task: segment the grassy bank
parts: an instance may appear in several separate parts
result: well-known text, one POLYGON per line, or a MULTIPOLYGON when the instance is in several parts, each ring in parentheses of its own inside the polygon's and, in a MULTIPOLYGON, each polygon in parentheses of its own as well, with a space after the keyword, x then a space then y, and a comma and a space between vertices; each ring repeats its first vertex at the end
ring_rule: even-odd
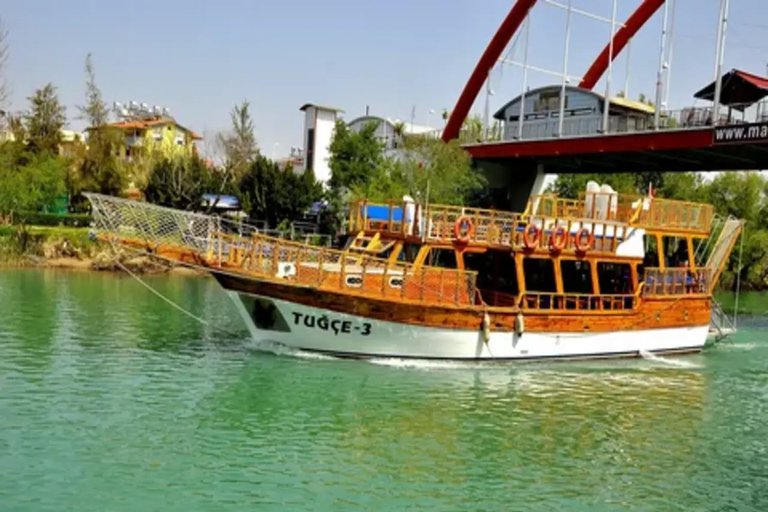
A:
POLYGON ((0 226, 0 266, 32 266, 107 271, 123 271, 118 262, 136 273, 162 273, 170 271, 194 274, 198 273, 182 267, 173 267, 166 263, 146 256, 129 253, 124 253, 117 256, 109 244, 92 240, 89 236, 89 228, 81 227, 49 226, 28 226, 24 231, 15 226, 0 226))

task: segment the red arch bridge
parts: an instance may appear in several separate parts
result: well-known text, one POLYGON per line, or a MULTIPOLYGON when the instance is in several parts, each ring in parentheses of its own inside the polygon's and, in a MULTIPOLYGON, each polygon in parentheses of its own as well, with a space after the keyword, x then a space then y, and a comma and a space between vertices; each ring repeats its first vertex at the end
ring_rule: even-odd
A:
MULTIPOLYGON (((486 138, 464 146, 476 164, 496 177, 497 186, 515 182, 511 207, 519 207, 531 193, 541 193, 545 174, 589 172, 600 173, 659 171, 722 171, 740 169, 768 169, 768 103, 763 102, 768 93, 768 78, 738 70, 723 72, 723 65, 729 6, 729 0, 720 0, 715 53, 715 69, 711 83, 695 93, 694 97, 707 103, 706 107, 690 107, 674 111, 665 108, 668 103, 676 2, 697 0, 641 0, 626 21, 617 20, 615 0, 611 19, 573 8, 570 0, 516 0, 487 47, 466 84, 444 128, 442 138, 447 141, 459 137, 464 120, 486 84, 490 90, 490 74, 499 63, 505 64, 502 54, 512 40, 515 46, 524 34, 526 62, 514 63, 523 69, 523 92, 494 114, 498 124, 494 139, 486 138), (612 63, 629 45, 632 39, 657 13, 662 17, 659 66, 657 76, 655 106, 611 96, 612 63), (531 90, 526 87, 525 78, 529 70, 536 69, 528 64, 528 34, 531 14, 544 6, 566 10, 564 61, 561 73, 550 73, 560 77, 559 83, 531 90), (610 34, 605 45, 575 86, 567 74, 571 21, 577 15, 592 17, 610 24, 610 34), (604 92, 595 90, 602 78, 605 86, 604 92)), ((490 124, 487 96, 485 126, 490 124)))

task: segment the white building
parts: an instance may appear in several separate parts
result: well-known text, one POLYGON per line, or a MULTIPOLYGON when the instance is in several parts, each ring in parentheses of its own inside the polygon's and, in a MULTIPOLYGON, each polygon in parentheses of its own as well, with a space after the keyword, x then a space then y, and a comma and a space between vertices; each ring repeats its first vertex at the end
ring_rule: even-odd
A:
POLYGON ((385 151, 397 150, 402 136, 435 134, 439 131, 429 126, 418 125, 376 116, 366 115, 357 118, 349 122, 348 126, 351 131, 358 132, 371 123, 378 123, 375 134, 385 145, 385 151))
POLYGON ((335 125, 338 115, 342 110, 335 108, 307 103, 299 109, 305 113, 304 140, 304 156, 301 168, 302 173, 308 169, 312 169, 317 180, 325 184, 330 180, 331 174, 329 163, 330 155, 329 148, 333 135, 335 125))
MULTIPOLYGON (((303 150, 299 150, 289 158, 282 160, 281 165, 286 169, 292 169, 298 173, 303 173, 307 169, 312 169, 317 180, 325 184, 330 180, 331 174, 329 165, 330 153, 329 148, 333 137, 335 124, 342 110, 335 108, 307 103, 299 109, 305 113, 304 136, 304 143, 303 150)), ((385 147, 384 152, 387 157, 397 157, 403 151, 398 147, 403 136, 414 135, 432 135, 439 137, 440 131, 432 127, 413 124, 376 116, 366 115, 357 118, 348 123, 349 130, 357 133, 370 123, 377 123, 375 134, 383 143, 385 147)))

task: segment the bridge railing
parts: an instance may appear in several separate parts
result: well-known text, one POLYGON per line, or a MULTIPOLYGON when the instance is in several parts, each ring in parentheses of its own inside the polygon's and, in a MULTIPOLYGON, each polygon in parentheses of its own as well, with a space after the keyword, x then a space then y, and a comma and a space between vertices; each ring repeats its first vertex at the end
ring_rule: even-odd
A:
POLYGON ((720 126, 735 125, 759 122, 768 122, 768 102, 762 101, 755 104, 738 104, 722 107, 719 116, 715 116, 713 107, 709 106, 699 107, 693 106, 675 110, 661 111, 661 118, 660 129, 700 128, 711 126, 720 126))

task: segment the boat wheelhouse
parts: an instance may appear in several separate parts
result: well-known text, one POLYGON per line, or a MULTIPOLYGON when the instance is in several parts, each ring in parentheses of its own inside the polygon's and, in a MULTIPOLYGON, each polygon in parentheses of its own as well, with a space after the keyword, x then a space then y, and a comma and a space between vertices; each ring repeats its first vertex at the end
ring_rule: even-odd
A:
POLYGON ((300 349, 348 357, 398 357, 476 360, 574 359, 636 356, 645 352, 679 353, 701 351, 708 337, 712 316, 712 293, 743 226, 739 220, 715 218, 711 205, 617 194, 608 188, 591 187, 576 200, 547 195, 531 197, 524 213, 396 201, 378 205, 361 200, 350 205, 345 249, 340 250, 295 243, 252 232, 230 232, 220 219, 91 194, 99 236, 125 246, 209 271, 228 292, 254 337, 300 349))

